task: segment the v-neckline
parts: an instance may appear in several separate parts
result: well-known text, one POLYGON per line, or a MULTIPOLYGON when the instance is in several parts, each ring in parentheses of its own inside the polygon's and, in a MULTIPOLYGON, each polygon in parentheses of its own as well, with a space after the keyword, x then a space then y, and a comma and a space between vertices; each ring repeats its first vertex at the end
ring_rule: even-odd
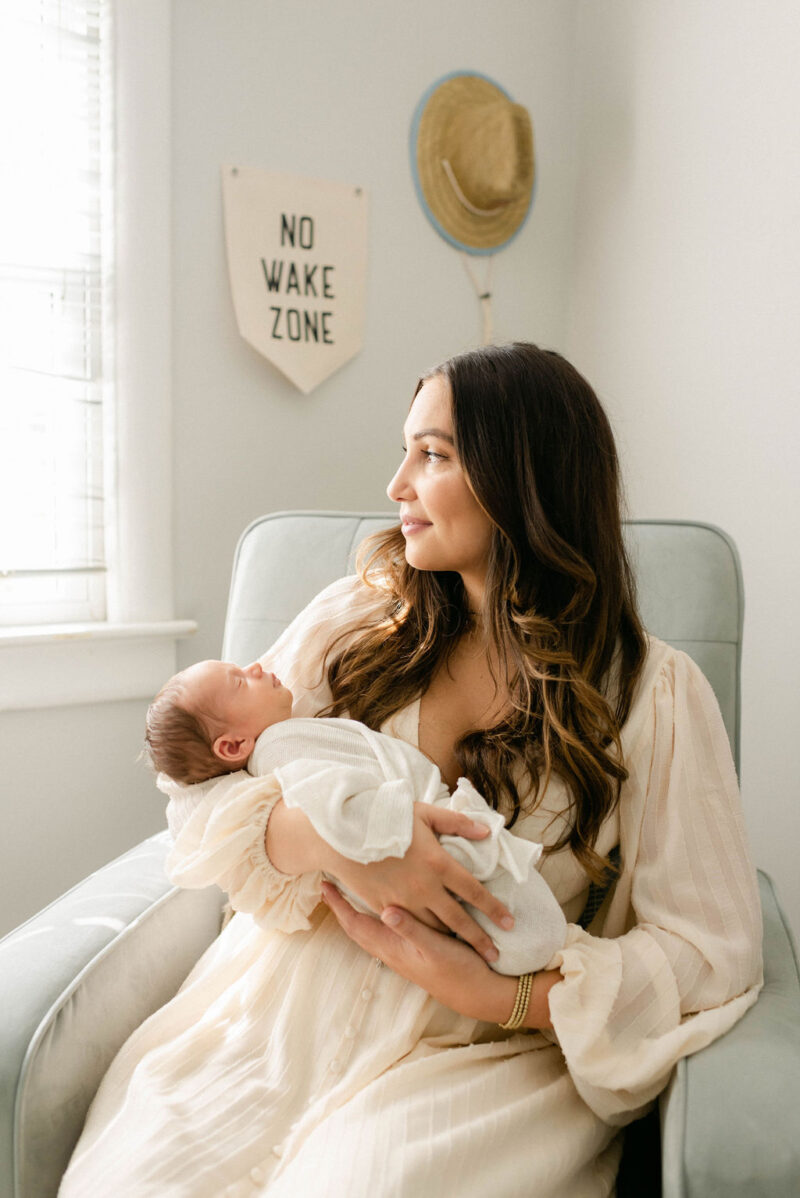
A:
POLYGON ((385 721, 380 730, 403 740, 419 750, 420 736, 421 696, 419 696, 407 705, 395 712, 385 721))

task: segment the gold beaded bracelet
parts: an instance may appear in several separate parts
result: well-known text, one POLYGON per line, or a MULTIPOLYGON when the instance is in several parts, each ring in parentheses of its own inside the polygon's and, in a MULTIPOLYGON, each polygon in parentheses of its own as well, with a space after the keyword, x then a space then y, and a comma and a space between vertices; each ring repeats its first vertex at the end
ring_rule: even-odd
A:
POLYGON ((511 1015, 507 1021, 498 1025, 505 1030, 515 1030, 521 1026, 527 1014, 532 988, 534 973, 527 973, 519 976, 515 1002, 511 1015))

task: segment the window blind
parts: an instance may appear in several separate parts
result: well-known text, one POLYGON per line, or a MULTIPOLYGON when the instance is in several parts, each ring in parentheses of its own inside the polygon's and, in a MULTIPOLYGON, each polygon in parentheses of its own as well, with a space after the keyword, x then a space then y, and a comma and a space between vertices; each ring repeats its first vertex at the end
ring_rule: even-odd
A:
POLYGON ((104 476, 104 402, 108 397, 108 313, 106 281, 110 267, 111 170, 107 0, 3 0, 0 10, 0 160, 4 177, 0 193, 0 622, 7 624, 93 620, 105 617, 104 476))

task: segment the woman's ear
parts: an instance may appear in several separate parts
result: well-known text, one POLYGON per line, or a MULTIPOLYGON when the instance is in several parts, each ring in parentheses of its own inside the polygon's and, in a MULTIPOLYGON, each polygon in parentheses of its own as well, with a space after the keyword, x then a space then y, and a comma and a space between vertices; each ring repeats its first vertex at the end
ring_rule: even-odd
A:
POLYGON ((255 742, 253 736, 238 737, 234 734, 223 734, 214 741, 212 748, 215 755, 227 764, 236 765, 243 765, 249 757, 253 750, 255 742))

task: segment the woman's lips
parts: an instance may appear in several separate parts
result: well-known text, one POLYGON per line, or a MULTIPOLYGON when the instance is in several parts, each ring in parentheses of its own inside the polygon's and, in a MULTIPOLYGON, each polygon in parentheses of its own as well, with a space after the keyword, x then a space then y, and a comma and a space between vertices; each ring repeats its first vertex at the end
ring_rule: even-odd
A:
POLYGON ((412 519, 408 518, 404 518, 401 523, 401 529, 404 536, 412 535, 421 531, 431 526, 430 522, 412 519))

